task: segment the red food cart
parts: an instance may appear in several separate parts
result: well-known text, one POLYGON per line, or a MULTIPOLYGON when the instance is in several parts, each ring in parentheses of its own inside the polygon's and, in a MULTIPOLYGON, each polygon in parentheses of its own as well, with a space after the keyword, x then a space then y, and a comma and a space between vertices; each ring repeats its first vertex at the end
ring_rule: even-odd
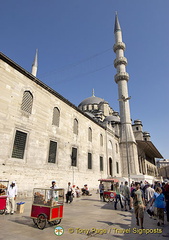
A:
POLYGON ((4 214, 6 209, 6 205, 7 193, 7 189, 9 182, 10 181, 6 181, 0 180, 0 214, 4 214))
POLYGON ((113 182, 114 183, 118 182, 118 180, 114 178, 109 178, 111 179, 99 179, 98 181, 102 182, 104 186, 103 199, 104 202, 107 202, 114 201, 114 200, 116 196, 116 192, 111 190, 111 186, 113 182))
POLYGON ((56 225, 60 223, 62 218, 63 218, 63 213, 64 193, 64 189, 60 188, 56 189, 50 189, 34 188, 33 191, 33 200, 31 214, 31 219, 32 217, 34 223, 36 224, 39 229, 44 229, 46 225, 47 221, 50 224, 56 225))

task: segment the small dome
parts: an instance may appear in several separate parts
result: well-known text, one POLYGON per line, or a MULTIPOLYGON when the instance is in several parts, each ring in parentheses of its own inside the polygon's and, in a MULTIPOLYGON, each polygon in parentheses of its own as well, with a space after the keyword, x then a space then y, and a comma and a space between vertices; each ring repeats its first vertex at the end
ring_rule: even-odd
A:
POLYGON ((134 125, 142 125, 142 121, 138 119, 136 120, 134 120, 134 125))
POLYGON ((99 104, 99 103, 104 101, 104 99, 98 97, 92 96, 88 98, 87 98, 80 103, 78 107, 81 107, 87 105, 95 104, 99 104))
POLYGON ((120 122, 120 117, 118 116, 110 115, 112 116, 107 116, 104 120, 104 122, 120 122))
POLYGON ((150 133, 148 132, 143 132, 143 137, 150 137, 150 133))

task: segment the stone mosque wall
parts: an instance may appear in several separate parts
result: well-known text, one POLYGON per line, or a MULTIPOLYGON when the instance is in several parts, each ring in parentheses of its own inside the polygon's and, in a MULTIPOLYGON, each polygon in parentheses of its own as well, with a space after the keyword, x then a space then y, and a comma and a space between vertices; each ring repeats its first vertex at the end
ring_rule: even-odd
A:
POLYGON ((68 181, 82 188, 84 184, 88 184, 89 188, 98 188, 98 178, 106 178, 109 174, 109 167, 108 162, 111 157, 113 165, 113 176, 121 176, 120 153, 117 146, 119 146, 118 139, 113 132, 109 132, 103 127, 95 122, 79 110, 72 104, 55 92, 23 69, 8 59, 7 61, 0 60, 0 87, 1 91, 0 100, 0 167, 1 165, 0 180, 16 180, 18 187, 19 195, 30 196, 34 187, 50 187, 52 179, 55 179, 59 187, 66 187, 68 181), (14 150, 14 144, 16 136, 16 132, 24 133, 26 137, 25 149, 23 158, 18 158, 12 157, 14 150), (32 94, 33 99, 31 113, 25 112, 22 108, 23 97, 25 90, 32 94), (56 162, 54 163, 49 162, 49 150, 50 142, 57 143, 56 162), (53 118, 53 111, 55 107, 59 112, 59 126, 52 124, 53 118), (72 166, 72 148, 77 149, 77 153, 76 166, 72 166), (92 166, 88 167, 88 152, 92 157, 92 166), (74 122, 75 118, 78 124, 78 131, 74 134, 74 122), (100 169, 100 156, 103 160, 102 170, 100 169), (89 127, 91 130, 91 138, 89 141, 89 127), (117 174, 116 163, 117 161, 119 168, 117 174), (102 135, 103 144, 99 141, 102 135), (111 147, 107 148, 110 141, 111 147))

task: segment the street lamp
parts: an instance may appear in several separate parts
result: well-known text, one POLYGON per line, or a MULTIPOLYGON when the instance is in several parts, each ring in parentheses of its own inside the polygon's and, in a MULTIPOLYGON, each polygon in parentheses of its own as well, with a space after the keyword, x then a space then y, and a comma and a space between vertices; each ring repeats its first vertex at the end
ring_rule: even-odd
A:
MULTIPOLYGON (((129 188, 130 186, 130 163, 129 159, 128 146, 128 142, 127 129, 125 125, 125 132, 126 142, 125 140, 126 146, 126 150, 127 162, 128 176, 129 188)), ((124 123, 126 126, 127 121, 126 114, 125 103, 130 99, 132 98, 130 97, 125 98, 124 94, 123 96, 122 94, 121 99, 118 99, 118 101, 122 101, 124 104, 124 109, 125 119, 124 123)))

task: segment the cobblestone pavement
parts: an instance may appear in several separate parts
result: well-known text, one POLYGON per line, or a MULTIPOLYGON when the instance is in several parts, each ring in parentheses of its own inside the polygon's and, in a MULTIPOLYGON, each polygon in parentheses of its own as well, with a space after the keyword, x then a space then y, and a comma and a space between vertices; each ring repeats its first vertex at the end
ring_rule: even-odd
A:
POLYGON ((31 207, 31 198, 23 199, 18 199, 25 202, 25 209, 23 214, 5 215, 0 215, 0 239, 5 240, 54 240, 59 238, 63 240, 72 240, 76 239, 79 240, 88 239, 105 240, 109 239, 118 240, 132 240, 136 239, 138 240, 143 239, 154 240, 169 239, 169 223, 166 221, 164 227, 157 227, 157 222, 149 217, 145 211, 145 216, 144 225, 145 229, 143 233, 141 231, 135 224, 135 220, 134 213, 131 212, 121 211, 120 207, 115 211, 112 203, 105 203, 100 201, 99 194, 94 193, 90 196, 83 196, 74 200, 71 204, 64 204, 64 216, 60 224, 56 226, 47 225, 44 230, 41 230, 36 227, 30 217, 31 207), (54 229, 58 226, 61 226, 64 230, 63 236, 58 236, 54 233, 54 229))

